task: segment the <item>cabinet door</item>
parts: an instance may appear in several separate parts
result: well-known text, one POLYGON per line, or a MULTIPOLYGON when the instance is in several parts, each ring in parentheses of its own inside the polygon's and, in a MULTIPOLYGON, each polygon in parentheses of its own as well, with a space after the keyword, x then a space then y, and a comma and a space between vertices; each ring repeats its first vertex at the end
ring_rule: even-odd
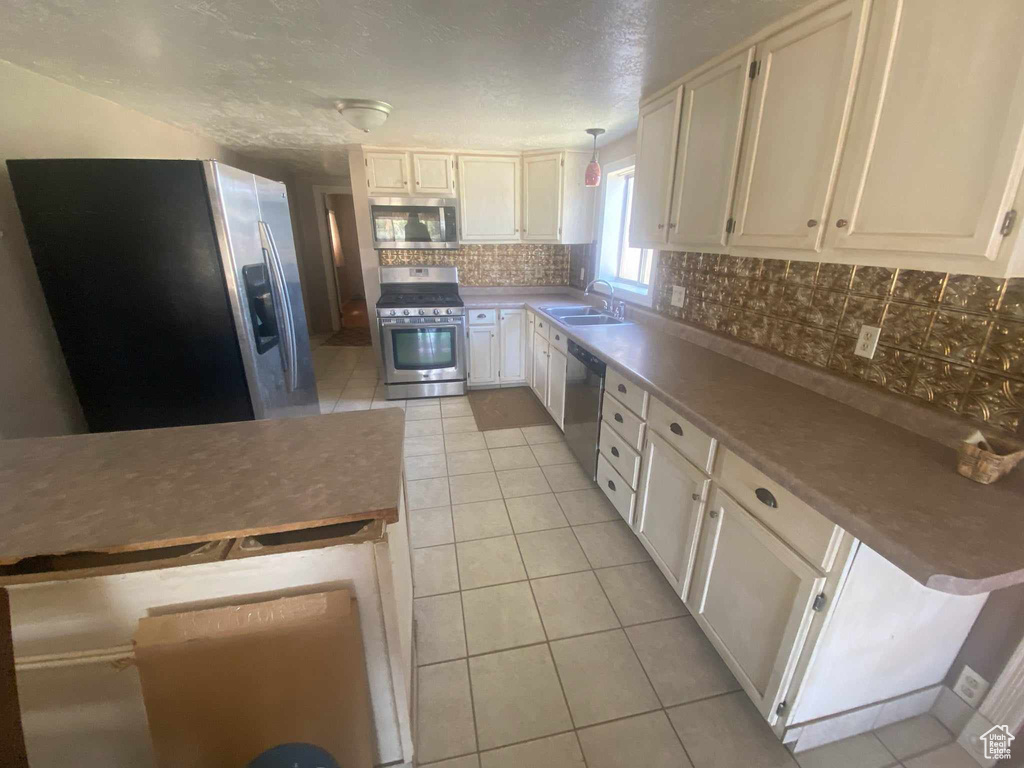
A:
POLYGON ((550 344, 548 355, 548 370, 547 374, 548 386, 547 407, 549 412, 559 428, 564 430, 565 393, 567 377, 567 356, 554 346, 550 344))
POLYGON ((813 601, 823 587, 825 579, 720 489, 716 489, 708 505, 701 538, 699 575, 695 575, 688 602, 690 610, 761 713, 772 725, 777 719, 776 710, 790 684, 796 663, 805 642, 813 614, 813 601))
POLYGON ((644 467, 639 489, 638 507, 639 511, 634 526, 639 539, 679 595, 685 595, 688 590, 702 513, 710 480, 659 436, 648 431, 643 460, 644 467))
POLYGON ((825 242, 838 248, 931 252, 994 258, 1001 238, 1000 227, 1015 193, 1024 156, 1024 8, 1019 0, 988 0, 982 3, 964 3, 957 0, 906 0, 876 4, 866 44, 865 59, 825 242))
POLYGON ((497 339, 495 326, 471 326, 468 331, 469 341, 469 363, 468 384, 473 385, 493 384, 497 382, 497 339))
POLYGON ((524 376, 527 382, 532 385, 534 362, 533 357, 534 349, 535 315, 527 310, 526 315, 525 342, 524 365, 524 376))
POLYGON ((367 152, 364 159, 367 170, 367 178, 370 195, 408 194, 410 192, 408 154, 404 152, 367 152))
POLYGON ((525 310, 518 309, 514 310, 500 310, 499 317, 499 381, 503 383, 521 381, 525 380, 524 354, 525 350, 525 310))
POLYGON ((727 223, 731 210, 750 81, 748 74, 754 53, 752 47, 685 83, 676 162, 675 180, 668 238, 671 244, 685 246, 720 246, 726 243, 727 223))
POLYGON ((460 240, 468 242, 519 241, 520 158, 508 156, 461 156, 458 161, 462 234, 460 240))
POLYGON ((454 167, 454 157, 449 154, 421 153, 413 153, 413 160, 415 187, 417 193, 427 193, 444 196, 454 196, 455 192, 454 167))
POLYGON ((539 333, 535 333, 534 340, 532 389, 542 404, 548 406, 548 359, 549 342, 539 333))
POLYGON ((630 218, 629 240, 632 247, 655 246, 665 242, 678 134, 679 121, 683 90, 682 85, 674 91, 644 106, 640 109, 633 195, 630 218))
POLYGON ((758 73, 753 82, 753 90, 743 143, 743 157, 734 216, 736 229, 730 240, 733 245, 813 249, 818 247, 837 166, 844 124, 852 93, 863 33, 864 0, 847 0, 779 33, 757 45, 758 73))
POLYGON ((525 157, 523 163, 524 212, 522 234, 523 240, 559 241, 561 232, 562 183, 563 177, 563 157, 561 153, 525 157))

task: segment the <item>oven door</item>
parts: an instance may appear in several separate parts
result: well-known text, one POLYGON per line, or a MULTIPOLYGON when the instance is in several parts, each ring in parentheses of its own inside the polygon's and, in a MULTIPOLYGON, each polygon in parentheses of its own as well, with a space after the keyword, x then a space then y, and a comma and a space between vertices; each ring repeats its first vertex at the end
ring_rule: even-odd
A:
POLYGON ((373 247, 377 249, 434 249, 459 248, 456 200, 444 198, 370 198, 371 227, 373 239, 373 247))
POLYGON ((432 318, 381 319, 380 324, 381 338, 384 354, 386 383, 390 384, 466 380, 465 339, 465 317, 452 317, 439 324, 432 318))

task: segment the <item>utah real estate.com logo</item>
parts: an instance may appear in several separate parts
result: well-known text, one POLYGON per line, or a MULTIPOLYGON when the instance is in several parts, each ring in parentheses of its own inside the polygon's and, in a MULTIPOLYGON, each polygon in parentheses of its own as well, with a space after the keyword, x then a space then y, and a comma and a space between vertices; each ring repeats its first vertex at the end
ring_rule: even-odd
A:
POLYGON ((1010 733, 1010 729, 1005 725, 998 725, 981 734, 980 738, 984 746, 984 758, 997 760, 1010 758, 1011 755, 1010 744, 1016 737, 1010 733))

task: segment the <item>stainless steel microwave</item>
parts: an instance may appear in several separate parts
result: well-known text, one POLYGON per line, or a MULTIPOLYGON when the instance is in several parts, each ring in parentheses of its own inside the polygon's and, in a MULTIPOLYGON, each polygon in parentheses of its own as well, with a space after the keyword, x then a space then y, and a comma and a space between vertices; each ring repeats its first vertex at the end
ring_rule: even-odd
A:
POLYGON ((369 201, 374 249, 453 249, 459 247, 457 212, 457 200, 453 198, 435 198, 371 197, 369 201))

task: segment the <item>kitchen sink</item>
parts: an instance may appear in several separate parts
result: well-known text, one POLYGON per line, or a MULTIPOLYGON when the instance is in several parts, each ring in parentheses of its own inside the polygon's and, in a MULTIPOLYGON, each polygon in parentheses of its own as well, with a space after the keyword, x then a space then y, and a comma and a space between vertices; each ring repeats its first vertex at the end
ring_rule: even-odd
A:
POLYGON ((558 319, 562 319, 567 317, 584 316, 590 316, 602 314, 601 310, 588 306, 567 306, 563 307, 540 307, 541 311, 549 315, 558 319))
POLYGON ((627 322, 606 314, 600 313, 571 316, 566 316, 559 318, 562 323, 568 326, 616 325, 623 324, 628 324, 627 322))

